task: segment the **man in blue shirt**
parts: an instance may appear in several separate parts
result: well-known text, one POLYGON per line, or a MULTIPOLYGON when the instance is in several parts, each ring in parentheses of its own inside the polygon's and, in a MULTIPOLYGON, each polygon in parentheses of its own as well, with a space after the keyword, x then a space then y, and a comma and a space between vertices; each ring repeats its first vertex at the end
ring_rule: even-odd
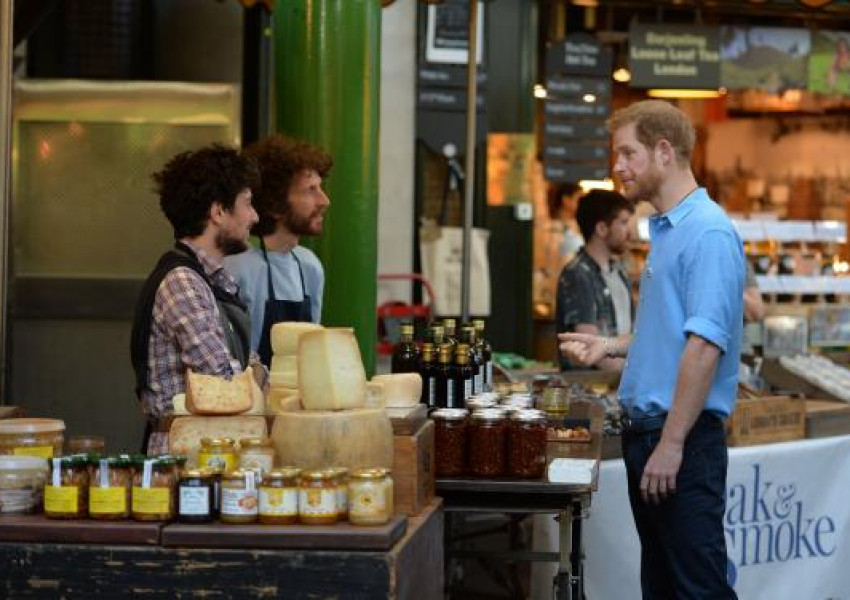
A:
POLYGON ((637 318, 633 334, 614 337, 569 333, 559 334, 562 352, 587 365, 607 357, 623 355, 626 359, 618 395, 624 412, 623 450, 633 514, 641 543, 641 581, 644 598, 737 598, 726 578, 727 563, 723 525, 727 460, 724 423, 735 405, 743 316, 743 290, 745 267, 742 243, 731 221, 697 184, 689 166, 696 135, 687 116, 669 103, 654 100, 638 102, 614 114, 609 123, 616 160, 614 171, 622 185, 624 195, 632 201, 648 200, 659 213, 650 219, 651 249, 641 277, 637 318))

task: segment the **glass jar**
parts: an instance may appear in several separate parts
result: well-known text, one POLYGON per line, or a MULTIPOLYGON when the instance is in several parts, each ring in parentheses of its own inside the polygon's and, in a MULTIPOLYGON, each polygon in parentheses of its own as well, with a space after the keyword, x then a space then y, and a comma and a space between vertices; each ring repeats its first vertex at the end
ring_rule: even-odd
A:
POLYGON ((114 456, 98 457, 93 460, 89 485, 89 515, 92 519, 107 520, 123 519, 130 516, 130 493, 133 479, 132 472, 133 458, 127 455, 114 456))
POLYGON ((40 511, 43 503, 43 491, 48 469, 46 460, 30 456, 0 456, 0 515, 11 513, 34 513, 40 511))
POLYGON ((345 521, 348 519, 349 505, 348 486, 349 480, 349 469, 344 467, 335 467, 328 469, 333 475, 336 488, 337 498, 337 521, 345 521))
POLYGON ((292 524, 298 522, 298 480, 301 470, 293 467, 287 467, 282 469, 272 470, 265 473, 259 487, 259 522, 265 524, 292 524))
POLYGON ((299 522, 310 525, 331 525, 337 522, 337 491, 333 473, 327 470, 310 470, 302 472, 299 487, 299 522))
POLYGON ((72 436, 67 442, 67 449, 69 454, 102 454, 105 450, 105 438, 102 436, 86 435, 72 436))
POLYGON ((207 473, 211 478, 213 494, 212 499, 212 504, 213 516, 217 518, 220 514, 221 504, 221 487, 223 472, 221 469, 211 468, 204 468, 203 471, 207 473))
POLYGON ((437 477, 449 477, 462 475, 466 468, 466 453, 468 441, 468 411, 463 409, 440 409, 433 412, 431 416, 435 423, 435 473, 437 477))
POLYGON ((131 512, 133 520, 144 521, 165 521, 172 520, 175 515, 175 494, 178 480, 176 468, 177 460, 170 456, 150 458, 142 458, 136 461, 131 498, 131 512))
POLYGON ((518 409, 529 409, 534 408, 534 402, 532 394, 522 393, 513 393, 505 399, 501 404, 502 407, 507 409, 511 408, 518 409))
POLYGON ((481 409, 492 408, 497 405, 497 400, 490 397, 471 396, 465 403, 466 407, 469 411, 473 411, 481 409))
POLYGON ((255 522, 258 517, 258 501, 257 478, 256 473, 251 470, 244 470, 240 469, 223 474, 221 480, 221 497, 220 520, 225 523, 248 523, 255 522))
POLYGON ((212 474, 209 470, 197 469, 190 469, 182 472, 178 485, 177 500, 177 520, 183 523, 210 523, 213 519, 213 487, 212 474))
POLYGON ((239 445, 240 449, 239 454, 239 468, 244 470, 248 469, 256 471, 261 474, 273 470, 275 459, 275 452, 270 438, 245 438, 240 440, 239 445))
POLYGON ((493 409, 484 409, 472 413, 468 435, 469 439, 468 451, 469 471, 472 475, 486 477, 500 476, 505 473, 506 463, 507 437, 507 423, 504 411, 493 409))
POLYGON ((541 478, 545 472, 546 464, 547 436, 547 417, 544 412, 537 410, 522 410, 516 412, 511 418, 508 439, 508 474, 513 477, 524 478, 541 478))
POLYGON ((15 418, 0 420, 0 454, 31 456, 47 459, 62 455, 63 451, 65 423, 61 420, 38 418, 15 418))
POLYGON ((547 415, 557 418, 566 416, 569 412, 570 404, 570 396, 568 388, 558 385, 552 385, 544 389, 539 399, 537 408, 547 413, 547 415))
POLYGON ((226 473, 237 469, 238 461, 234 441, 230 438, 202 438, 198 458, 198 467, 203 468, 207 467, 220 470, 226 473))
POLYGON ((349 481, 349 497, 350 501, 349 520, 354 525, 381 525, 387 523, 393 515, 393 482, 387 469, 364 469, 354 471, 349 481))
POLYGON ((69 456, 54 458, 50 460, 50 474, 44 490, 44 504, 45 514, 48 518, 61 519, 73 519, 86 517, 88 509, 89 465, 88 455, 78 454, 69 456))

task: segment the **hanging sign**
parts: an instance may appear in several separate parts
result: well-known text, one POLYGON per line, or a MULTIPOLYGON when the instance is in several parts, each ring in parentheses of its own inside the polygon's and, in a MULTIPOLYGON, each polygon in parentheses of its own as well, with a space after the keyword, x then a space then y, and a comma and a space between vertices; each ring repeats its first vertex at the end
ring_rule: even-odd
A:
POLYGON ((719 29, 715 27, 700 26, 633 24, 629 31, 629 66, 632 77, 630 86, 638 88, 717 89, 720 85, 720 66, 719 29))

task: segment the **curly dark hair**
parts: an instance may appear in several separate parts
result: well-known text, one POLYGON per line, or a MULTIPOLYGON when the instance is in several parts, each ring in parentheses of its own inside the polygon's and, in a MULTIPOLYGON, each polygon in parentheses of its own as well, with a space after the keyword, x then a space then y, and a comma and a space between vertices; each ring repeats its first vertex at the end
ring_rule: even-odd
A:
POLYGON ((302 141, 276 134, 249 146, 244 152, 259 165, 262 176, 262 183, 259 189, 254 190, 254 206, 260 219, 251 232, 258 236, 268 235, 274 232, 277 221, 290 210, 288 196, 291 184, 296 175, 306 170, 315 170, 322 179, 326 178, 333 166, 333 157, 319 148, 302 141))
POLYGON ((252 159, 239 153, 236 149, 220 144, 212 144, 196 150, 183 152, 170 159, 161 170, 152 175, 155 185, 155 190, 160 199, 160 207, 173 227, 175 239, 200 236, 206 227, 211 206, 216 202, 226 210, 232 210, 237 195, 245 189, 258 189, 260 182, 260 172, 252 159))

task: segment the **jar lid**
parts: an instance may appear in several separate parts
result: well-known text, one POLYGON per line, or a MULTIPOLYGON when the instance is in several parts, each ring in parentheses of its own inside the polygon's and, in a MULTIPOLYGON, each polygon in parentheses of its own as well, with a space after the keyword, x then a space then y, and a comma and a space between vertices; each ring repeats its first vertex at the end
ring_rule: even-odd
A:
POLYGON ((251 438, 243 438, 239 440, 239 444, 241 448, 250 447, 271 447, 271 440, 268 438, 253 437, 251 438))
POLYGON ((177 457, 170 455, 163 455, 152 457, 144 456, 134 456, 134 466, 141 468, 143 467, 146 461, 151 461, 151 465, 157 467, 173 467, 178 464, 177 457))
POLYGON ((301 474, 302 479, 316 480, 318 481, 332 479, 333 477, 333 473, 326 469, 316 469, 312 470, 303 471, 301 474))
POLYGON ((78 454, 67 455, 50 459, 48 463, 52 466, 58 464, 62 467, 87 467, 91 461, 89 454, 80 453, 78 454))
POLYGON ((497 403, 495 399, 475 397, 470 397, 466 402, 466 407, 471 410, 475 410, 495 407, 497 403))
POLYGON ((498 408, 489 408, 487 409, 483 409, 477 410, 472 413, 472 420, 496 422, 506 419, 506 411, 498 408))
POLYGON ((0 471, 9 471, 48 470, 48 464, 46 459, 37 457, 10 455, 0 456, 0 471))
POLYGON ((126 454, 116 455, 91 455, 91 461, 94 466, 99 467, 101 462, 105 461, 108 467, 117 468, 127 468, 131 467, 135 464, 139 457, 126 454))
POLYGON ((454 409, 444 408, 442 409, 437 409, 431 413, 431 418, 442 420, 455 421, 464 420, 469 415, 469 411, 465 409, 454 409))
POLYGON ((48 433, 65 431, 65 426, 64 421, 56 419, 38 418, 15 418, 0 420, 0 434, 48 433))
POLYGON ((199 468, 195 468, 184 471, 181 476, 181 480, 191 478, 197 478, 206 479, 211 477, 212 473, 207 469, 199 468))
POLYGON ((238 479, 242 480, 246 479, 249 473, 254 476, 255 480, 257 479, 256 471, 249 469, 236 469, 225 473, 221 476, 225 479, 232 480, 238 479))
POLYGON ((201 446, 221 446, 234 445, 234 441, 232 438, 228 438, 201 438, 201 446))
POLYGON ((363 480, 374 480, 383 479, 387 474, 386 469, 359 469, 354 471, 352 475, 352 479, 363 480))
POLYGON ((513 413, 510 418, 514 421, 525 422, 547 421, 547 414, 543 411, 535 409, 524 409, 522 410, 518 410, 513 413))
POLYGON ((349 475, 349 469, 346 467, 329 467, 327 470, 332 473, 334 477, 343 477, 349 475))
POLYGON ((265 480, 273 480, 297 478, 301 474, 302 470, 296 467, 284 467, 276 469, 264 473, 263 478, 265 480))
POLYGON ((492 400, 495 402, 499 402, 500 395, 496 392, 481 392, 481 393, 474 395, 473 398, 479 399, 492 400))

